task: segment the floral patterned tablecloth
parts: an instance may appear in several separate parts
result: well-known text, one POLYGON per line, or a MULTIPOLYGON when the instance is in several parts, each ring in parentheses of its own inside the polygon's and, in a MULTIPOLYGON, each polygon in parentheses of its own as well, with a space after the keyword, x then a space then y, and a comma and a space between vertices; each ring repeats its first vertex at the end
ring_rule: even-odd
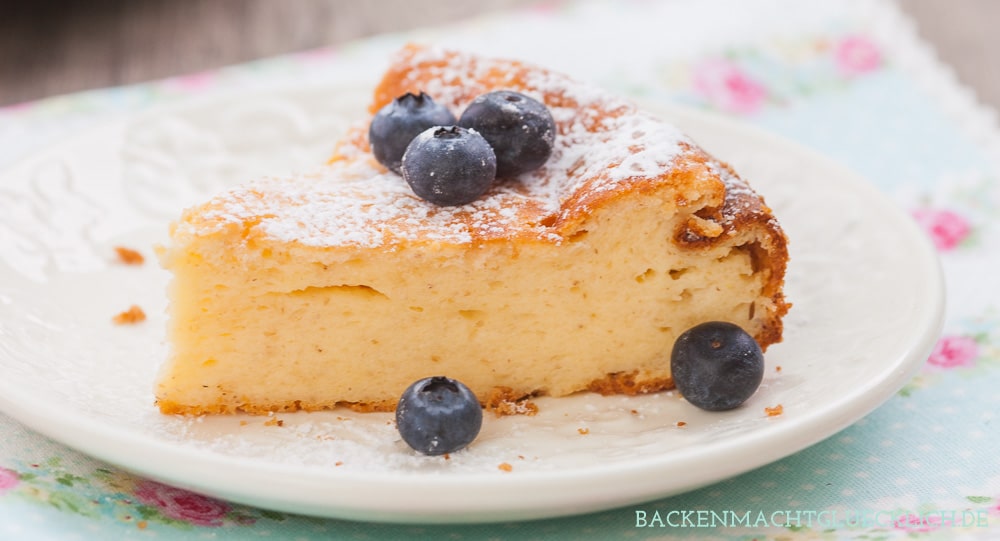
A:
POLYGON ((0 109, 0 166, 8 166, 35 149, 146 107, 239 88, 260 89, 281 82, 370 81, 390 51, 410 40, 440 43, 488 53, 526 58, 632 96, 711 109, 799 141, 857 170, 911 213, 939 249, 949 294, 944 332, 921 371, 882 407, 843 431, 788 458, 712 486, 656 502, 581 516, 520 523, 448 526, 382 525, 296 516, 219 501, 137 477, 59 445, 0 414, 0 539, 432 539, 661 539, 677 537, 732 539, 901 539, 1000 538, 1000 435, 995 423, 1000 405, 1000 292, 996 275, 1000 196, 1000 138, 994 113, 980 107, 936 60, 895 5, 883 0, 807 3, 784 0, 635 1, 546 3, 532 9, 476 19, 455 26, 373 38, 341 47, 316 50, 148 84, 69 95, 0 109), (728 527, 697 527, 705 512, 752 510, 748 522, 728 527))

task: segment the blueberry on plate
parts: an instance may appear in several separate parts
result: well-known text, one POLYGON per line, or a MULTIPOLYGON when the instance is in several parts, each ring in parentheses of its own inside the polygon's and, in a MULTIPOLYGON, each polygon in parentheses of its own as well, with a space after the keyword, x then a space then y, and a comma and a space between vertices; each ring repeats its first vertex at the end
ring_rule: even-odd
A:
POLYGON ((421 379, 409 386, 402 395, 396 408, 396 424, 402 439, 413 449, 423 454, 433 456, 455 452, 465 447, 475 439, 480 432, 483 416, 480 404, 470 389, 460 382, 441 376, 421 379))
POLYGON ((436 126, 456 124, 455 116, 444 106, 436 103, 422 91, 418 96, 408 92, 382 107, 372 119, 369 129, 369 143, 373 154, 377 161, 394 172, 399 173, 402 156, 412 139, 427 129, 436 126))
POLYGON ((494 151, 483 137, 474 130, 453 126, 441 126, 427 129, 412 140, 402 158, 402 176, 417 196, 436 205, 447 206, 463 205, 479 198, 490 188, 496 176, 497 163, 494 151))
POLYGON ((752 336, 735 324, 715 321, 700 324, 682 333, 674 344, 671 359, 672 376, 677 389, 687 401, 700 408, 711 411, 721 411, 736 408, 754 394, 763 379, 764 364, 762 350, 752 336))
POLYGON ((497 176, 509 177, 533 170, 542 166, 552 153, 556 130, 552 115, 544 104, 523 94, 508 90, 500 90, 478 96, 468 106, 459 118, 458 125, 476 130, 489 142, 497 156, 497 176))

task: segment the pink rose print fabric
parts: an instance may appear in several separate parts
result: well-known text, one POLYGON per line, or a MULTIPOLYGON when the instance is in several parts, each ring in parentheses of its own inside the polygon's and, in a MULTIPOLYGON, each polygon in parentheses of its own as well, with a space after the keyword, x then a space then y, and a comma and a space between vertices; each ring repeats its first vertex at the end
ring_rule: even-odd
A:
POLYGON ((979 352, 978 345, 973 338, 966 336, 944 336, 938 341, 927 362, 930 366, 942 369, 949 369, 972 366, 979 352))
POLYGON ((841 40, 835 46, 834 57, 837 68, 841 73, 848 76, 859 75, 873 71, 879 68, 882 63, 882 56, 879 49, 873 41, 866 37, 858 35, 852 35, 841 40))
POLYGON ((694 68, 693 82, 695 90, 715 106, 725 111, 740 114, 750 114, 755 112, 763 106, 767 97, 767 92, 765 87, 736 65, 730 62, 722 60, 714 60, 700 64, 694 68))
POLYGON ((961 215, 949 210, 939 209, 919 209, 911 213, 919 225, 927 232, 938 251, 948 251, 953 250, 970 235, 972 229, 968 220, 961 215))
POLYGON ((137 488, 135 492, 136 497, 145 504, 157 507, 165 516, 200 526, 221 526, 224 518, 231 508, 224 502, 177 488, 151 481, 143 481, 137 488))
POLYGON ((932 515, 923 517, 913 514, 898 517, 894 524, 895 529, 913 533, 925 533, 934 531, 938 529, 942 526, 941 517, 932 515))
POLYGON ((19 478, 16 473, 8 469, 0 467, 0 494, 1 494, 15 487, 19 484, 19 478))

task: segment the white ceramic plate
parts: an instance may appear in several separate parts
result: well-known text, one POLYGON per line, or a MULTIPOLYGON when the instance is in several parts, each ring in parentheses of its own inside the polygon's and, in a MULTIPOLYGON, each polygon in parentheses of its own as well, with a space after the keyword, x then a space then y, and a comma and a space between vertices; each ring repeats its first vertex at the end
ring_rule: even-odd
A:
POLYGON ((0 410, 38 431, 89 454, 147 476, 223 498, 282 511, 375 521, 460 522, 537 518, 606 509, 670 495, 714 482, 782 458, 837 432, 887 400, 920 367, 940 330, 944 294, 937 259, 917 227, 884 196, 843 168, 792 143, 704 113, 672 108, 661 110, 712 152, 730 162, 765 196, 790 236, 792 256, 786 291, 794 306, 787 319, 785 341, 769 349, 764 384, 745 406, 727 413, 703 413, 671 393, 629 398, 587 395, 537 401, 541 411, 536 417, 488 418, 474 446, 447 459, 417 456, 399 440, 388 414, 356 414, 345 411, 280 416, 282 427, 263 417, 234 416, 190 419, 160 415, 153 406, 152 379, 167 350, 163 341, 166 275, 152 260, 137 268, 116 263, 113 246, 132 246, 153 260, 151 246, 164 240, 167 223, 185 206, 232 182, 266 173, 280 173, 322 162, 337 134, 364 109, 365 95, 355 90, 316 88, 197 101, 123 120, 51 148, 0 176, 0 410), (143 307, 150 319, 137 326, 113 326, 111 316, 133 304, 143 307), (781 404, 785 413, 769 418, 763 408, 781 404))

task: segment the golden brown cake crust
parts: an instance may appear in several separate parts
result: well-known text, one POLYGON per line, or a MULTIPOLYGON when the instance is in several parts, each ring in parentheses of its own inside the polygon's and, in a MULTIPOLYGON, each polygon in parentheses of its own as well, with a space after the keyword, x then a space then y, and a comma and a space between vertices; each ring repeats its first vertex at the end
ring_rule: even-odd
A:
POLYGON ((377 110, 397 95, 424 90, 454 111, 460 112, 474 96, 495 89, 514 89, 543 100, 555 116, 558 132, 552 158, 540 170, 500 182, 479 201, 460 207, 437 207, 416 198, 397 177, 377 163, 368 150, 366 122, 353 128, 337 146, 330 163, 334 169, 304 176, 295 184, 283 179, 263 179, 186 212, 172 232, 176 241, 238 227, 247 240, 268 239, 324 247, 393 247, 442 242, 473 245, 489 242, 544 241, 558 244, 578 233, 581 223, 599 209, 622 197, 671 188, 677 208, 711 206, 721 212, 723 229, 699 231, 701 238, 688 240, 690 247, 707 246, 711 239, 755 223, 775 230, 775 249, 781 233, 768 210, 749 186, 734 174, 724 174, 725 185, 717 183, 724 167, 673 127, 637 109, 636 105, 544 69, 510 60, 492 59, 411 45, 398 54, 376 91, 370 110, 377 110), (325 175, 341 179, 336 185, 326 185, 306 200, 299 187, 323 183, 325 175), (289 188, 283 191, 272 188, 277 182, 289 188))
MULTIPOLYGON (((329 410, 341 406, 360 413, 387 412, 395 411, 397 404, 396 400, 360 403, 331 401, 327 402, 307 402, 298 400, 268 404, 255 403, 245 400, 235 405, 229 401, 222 401, 209 405, 189 406, 166 400, 158 400, 157 404, 161 413, 187 415, 246 413, 256 415, 265 415, 284 412, 329 410)), ((538 406, 529 400, 531 395, 518 392, 508 387, 499 386, 494 388, 488 393, 486 401, 482 405, 486 410, 494 413, 497 417, 515 415, 534 416, 538 411, 538 406)))
POLYGON ((673 388, 673 380, 669 377, 655 377, 641 378, 636 371, 610 374, 603 378, 594 381, 588 386, 588 390, 604 395, 624 394, 631 396, 656 392, 673 388))

